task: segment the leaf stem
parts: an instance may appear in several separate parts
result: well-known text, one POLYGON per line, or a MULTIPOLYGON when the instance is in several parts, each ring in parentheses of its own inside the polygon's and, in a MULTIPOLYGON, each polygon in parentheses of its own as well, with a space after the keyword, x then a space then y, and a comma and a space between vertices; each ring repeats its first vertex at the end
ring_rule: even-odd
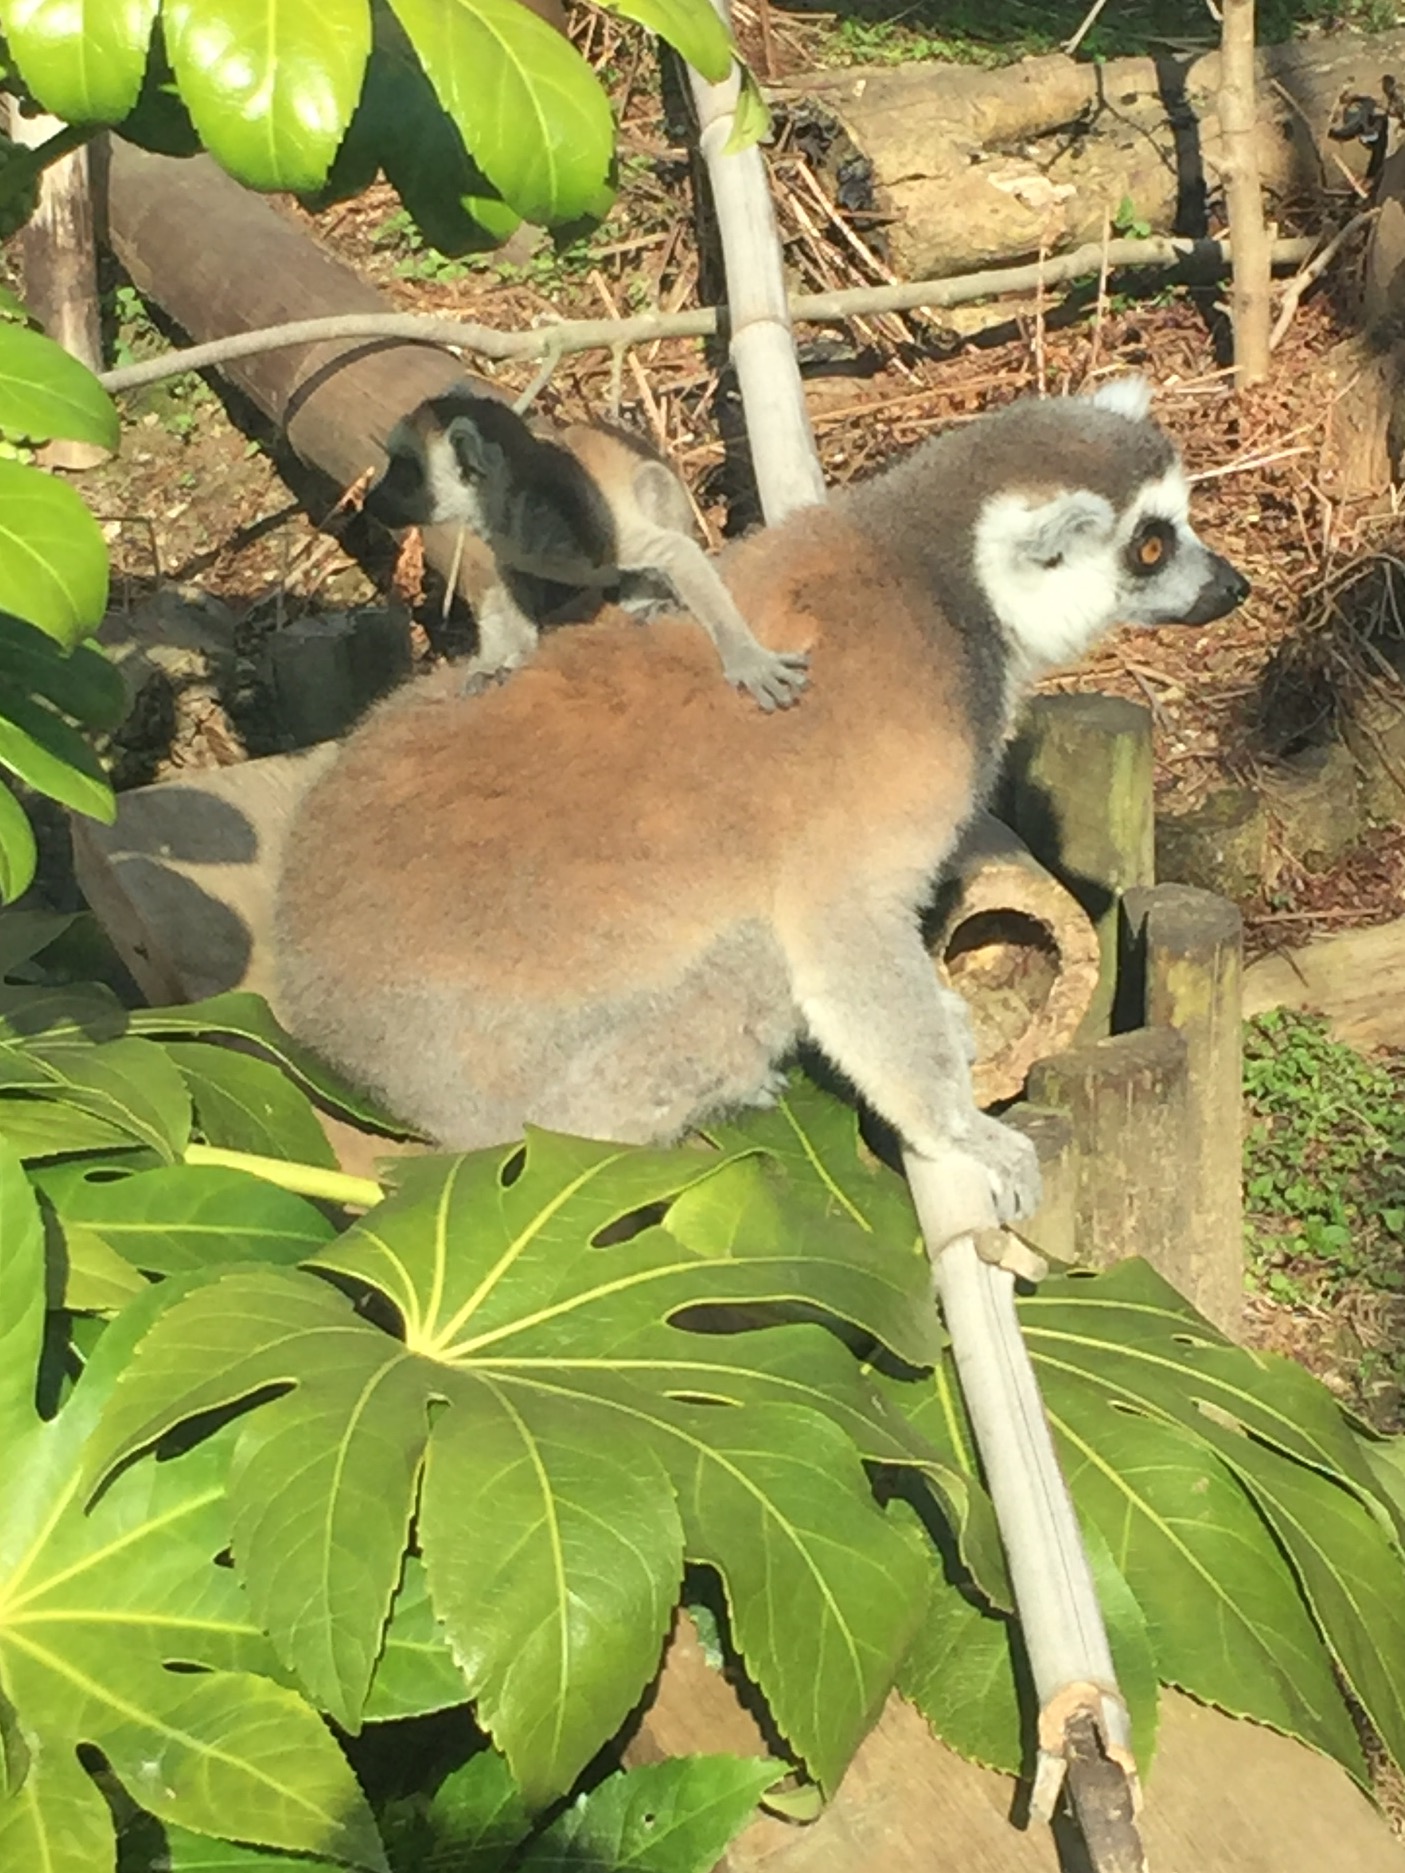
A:
POLYGON ((333 1202, 350 1208, 369 1209, 382 1202, 384 1192, 378 1182, 317 1166, 191 1142, 185 1149, 184 1158, 188 1164, 215 1165, 244 1171, 282 1188, 309 1198, 333 1202))

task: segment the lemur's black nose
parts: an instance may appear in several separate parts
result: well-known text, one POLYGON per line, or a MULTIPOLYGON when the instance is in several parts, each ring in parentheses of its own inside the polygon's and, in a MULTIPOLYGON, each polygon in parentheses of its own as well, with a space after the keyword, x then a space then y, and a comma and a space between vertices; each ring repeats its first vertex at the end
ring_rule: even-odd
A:
POLYGON ((1182 614, 1181 622, 1187 625, 1199 625, 1211 622, 1228 614, 1247 598, 1251 590, 1250 581, 1232 563, 1220 556, 1211 554, 1209 573, 1192 606, 1182 614))

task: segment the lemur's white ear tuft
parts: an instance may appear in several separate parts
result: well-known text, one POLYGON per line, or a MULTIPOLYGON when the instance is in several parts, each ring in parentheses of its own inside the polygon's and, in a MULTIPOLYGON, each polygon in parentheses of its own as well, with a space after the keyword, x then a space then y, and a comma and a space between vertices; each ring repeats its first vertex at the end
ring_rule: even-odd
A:
POLYGON ((1090 399, 1094 406, 1134 421, 1144 420, 1150 413, 1152 391, 1148 380, 1140 374, 1129 374, 1107 380, 1093 392, 1090 399))

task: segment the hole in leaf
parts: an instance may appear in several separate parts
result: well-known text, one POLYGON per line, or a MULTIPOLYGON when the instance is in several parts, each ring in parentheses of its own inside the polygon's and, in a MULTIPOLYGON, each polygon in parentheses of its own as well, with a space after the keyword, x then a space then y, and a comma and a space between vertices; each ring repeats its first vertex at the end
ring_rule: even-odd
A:
POLYGON ((606 1224, 589 1239, 592 1247, 614 1246, 628 1241, 661 1223, 671 1206, 668 1201, 659 1201, 638 1208, 614 1219, 606 1224))

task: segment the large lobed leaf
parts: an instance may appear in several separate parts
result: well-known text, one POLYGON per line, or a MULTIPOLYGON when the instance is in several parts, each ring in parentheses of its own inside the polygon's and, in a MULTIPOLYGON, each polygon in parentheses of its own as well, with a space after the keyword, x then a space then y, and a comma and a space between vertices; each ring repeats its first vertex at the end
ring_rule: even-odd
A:
POLYGON ((873 1394, 849 1353, 813 1324, 736 1333, 688 1330, 708 1310, 730 1325, 737 1309, 825 1310, 919 1362, 934 1352, 927 1269, 909 1239, 879 1241, 843 1207, 789 1188, 778 1165, 755 1152, 642 1151, 534 1133, 522 1148, 401 1161, 396 1190, 369 1216, 311 1258, 357 1290, 377 1291, 401 1316, 403 1340, 360 1318, 343 1295, 310 1274, 243 1269, 191 1294, 154 1325, 112 1403, 99 1467, 141 1448, 181 1418, 280 1390, 243 1421, 230 1478, 235 1556, 259 1618, 315 1698, 349 1727, 362 1719, 415 1509, 430 1598, 477 1706, 531 1803, 561 1792, 622 1720, 655 1670, 685 1557, 716 1567, 727 1590, 735 1640, 787 1735, 821 1781, 832 1786, 883 1698, 927 1596, 921 1540, 874 1504, 858 1453, 921 1462, 931 1454, 873 1394), (790 1347, 795 1334, 816 1359, 808 1374, 790 1347))
POLYGON ((213 1439, 176 1462, 136 1464, 114 1479, 90 1507, 81 1480, 89 1438, 127 1356, 160 1302, 153 1290, 109 1327, 60 1413, 45 1422, 34 1410, 35 1376, 44 1323, 44 1231, 19 1160, 0 1146, 0 1523, 0 1680, 4 1693, 7 1776, 0 1802, 0 1864, 63 1873, 95 1873, 115 1861, 108 1801, 75 1754, 79 1742, 98 1747, 115 1777, 139 1805, 198 1833, 220 1834, 236 1816, 242 1837, 263 1845, 332 1855, 362 1868, 385 1865, 378 1837, 350 1770, 315 1712, 291 1691, 259 1673, 271 1661, 232 1571, 215 1564, 228 1539, 222 1441, 213 1439))

